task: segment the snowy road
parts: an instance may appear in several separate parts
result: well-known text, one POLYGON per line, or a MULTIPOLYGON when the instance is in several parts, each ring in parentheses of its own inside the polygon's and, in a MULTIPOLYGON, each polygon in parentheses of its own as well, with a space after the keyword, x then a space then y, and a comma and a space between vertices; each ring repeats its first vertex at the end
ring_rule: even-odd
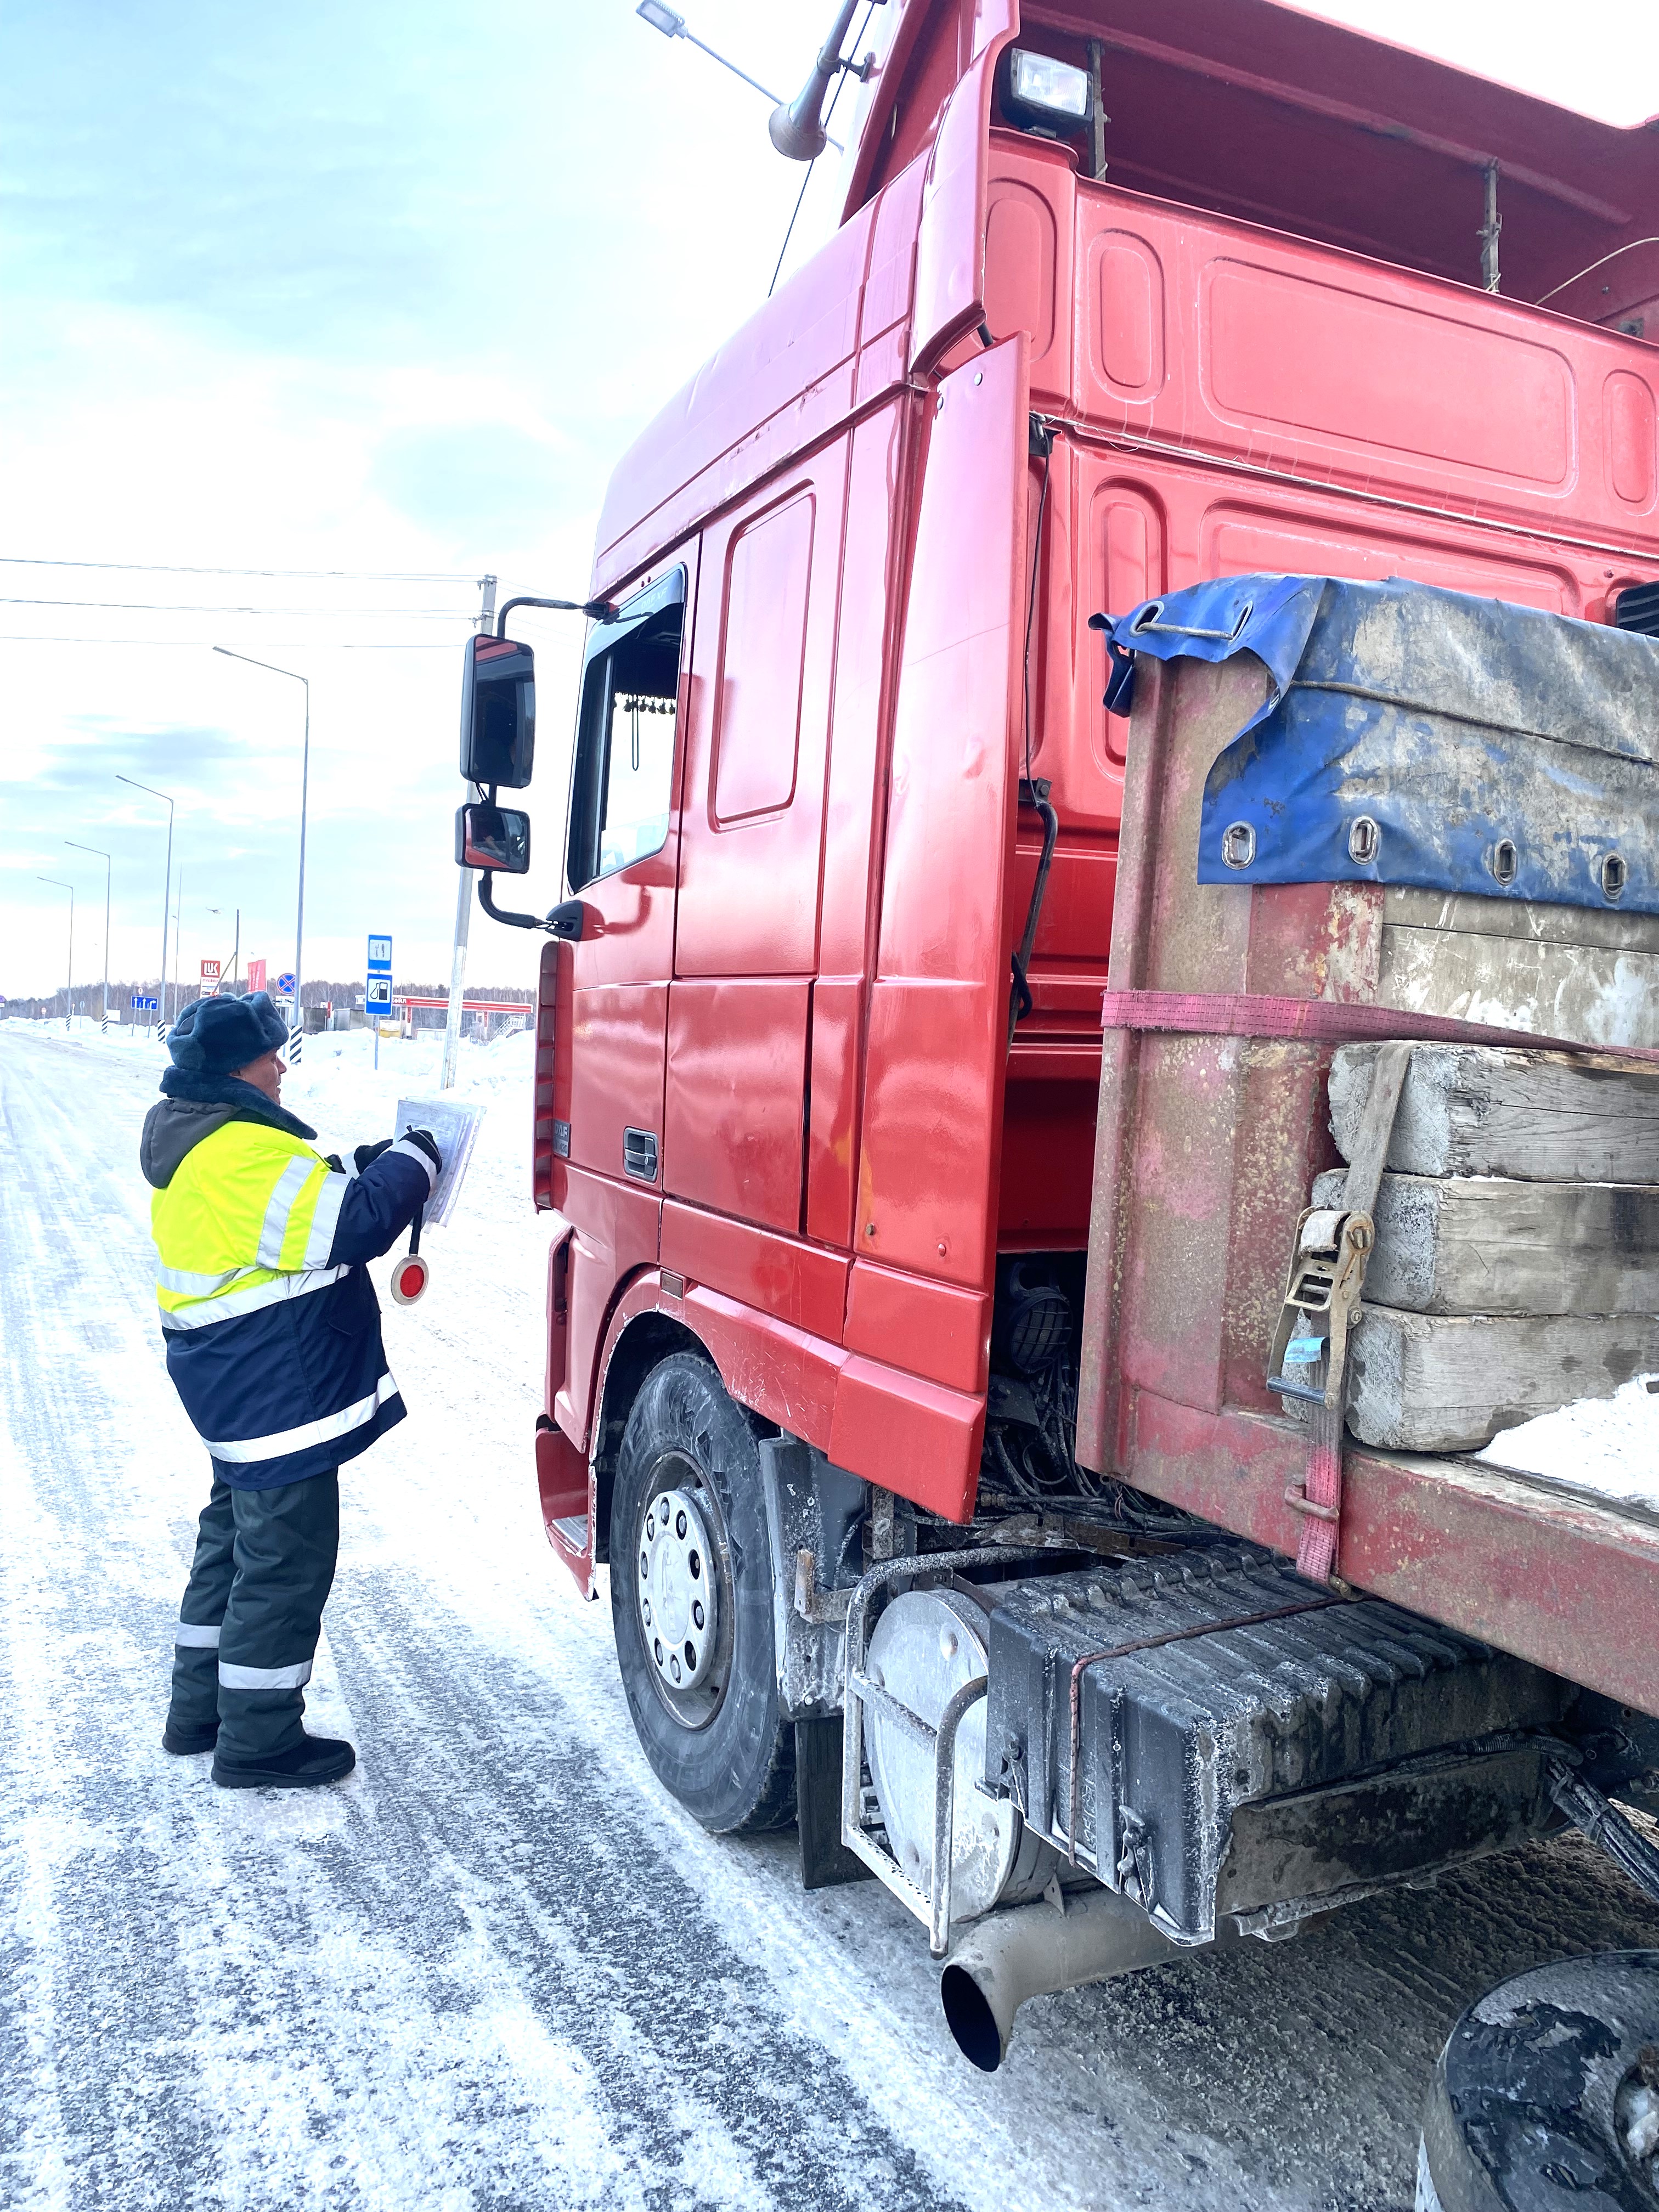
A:
MULTIPOLYGON (((874 1884, 801 1896, 791 1838, 709 1839, 661 1797, 629 1732, 604 1607, 578 1601, 542 1540, 531 1475, 543 1245, 524 1193, 525 1060, 512 1049, 468 1057, 498 1075, 458 1226, 431 1238, 434 1286, 421 1307, 387 1313, 388 1346, 412 1417, 347 1476, 342 1563, 312 1711, 358 1743, 359 1774, 337 1791, 297 1799, 215 1790, 206 1765, 160 1751, 170 1637, 206 1466, 165 1381, 153 1317, 146 1199, 135 1155, 158 1055, 0 1024, 0 2206, 11 2207, 444 2208, 941 2207, 1407 2207, 1421 2092, 1436 2049, 1464 2002, 1522 1966, 1603 1943, 1659 1942, 1659 1919, 1575 1838, 1344 1916, 1297 1944, 1256 1946, 1031 2006, 1001 2074, 974 2075, 944 2034, 923 1932, 874 1884)), ((398 1089, 421 1089, 421 1048, 387 1048, 380 1077, 325 1040, 287 1096, 333 1142, 383 1133, 398 1089)))

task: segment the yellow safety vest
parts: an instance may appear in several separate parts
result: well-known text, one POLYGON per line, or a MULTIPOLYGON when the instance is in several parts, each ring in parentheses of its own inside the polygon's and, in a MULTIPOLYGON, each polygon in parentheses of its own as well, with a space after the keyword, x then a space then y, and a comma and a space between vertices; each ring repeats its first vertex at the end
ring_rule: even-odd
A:
POLYGON ((156 1284, 164 1329, 170 1332, 203 1328, 320 1289, 349 1272, 326 1265, 348 1181, 304 1140, 265 1124, 234 1121, 223 1124, 190 1150, 166 1188, 154 1193, 151 1228, 157 1254, 156 1284))

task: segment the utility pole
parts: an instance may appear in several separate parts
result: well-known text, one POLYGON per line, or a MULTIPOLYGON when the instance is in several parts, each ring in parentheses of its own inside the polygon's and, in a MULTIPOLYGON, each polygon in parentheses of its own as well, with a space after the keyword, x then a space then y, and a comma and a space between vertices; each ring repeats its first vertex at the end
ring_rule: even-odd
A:
POLYGON ((173 995, 175 1021, 180 1010, 181 987, 180 979, 180 947, 182 927, 182 864, 177 883, 177 903, 174 909, 174 924, 173 981, 173 995))
MULTIPOLYGON (((441 1082, 441 1090, 453 1087, 456 1078, 473 891, 473 872, 463 866, 460 870, 441 1082)), ((497 578, 491 574, 479 580, 483 602, 477 621, 477 633, 488 635, 495 617, 497 578)), ((468 799, 476 795, 476 787, 465 786, 468 799)))
POLYGON ((62 880, 39 877, 39 880, 67 890, 70 895, 69 923, 69 947, 65 1025, 67 1032, 72 1027, 74 886, 62 880))
POLYGON ((118 772, 115 779, 163 800, 169 806, 169 816, 164 884, 163 930, 162 955, 158 988, 161 1001, 161 1022, 164 1026, 167 1022, 166 983, 167 971, 167 954, 171 901, 171 849, 173 839, 174 801, 171 797, 118 772))
POLYGON ((74 849, 84 850, 106 860, 106 926, 104 945, 104 972, 100 1030, 106 1031, 108 1024, 108 985, 112 862, 110 855, 96 848, 86 848, 76 841, 65 840, 65 844, 74 849))

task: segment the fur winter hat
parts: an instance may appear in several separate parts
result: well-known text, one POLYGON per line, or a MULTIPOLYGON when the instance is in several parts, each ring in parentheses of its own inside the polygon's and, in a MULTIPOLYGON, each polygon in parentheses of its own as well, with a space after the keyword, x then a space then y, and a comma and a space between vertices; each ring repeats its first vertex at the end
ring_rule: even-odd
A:
POLYGON ((215 1077, 228 1074, 287 1044, 288 1030, 267 992, 262 991, 247 995, 203 997, 185 1006, 169 1033, 167 1044, 174 1066, 185 1073, 215 1077))

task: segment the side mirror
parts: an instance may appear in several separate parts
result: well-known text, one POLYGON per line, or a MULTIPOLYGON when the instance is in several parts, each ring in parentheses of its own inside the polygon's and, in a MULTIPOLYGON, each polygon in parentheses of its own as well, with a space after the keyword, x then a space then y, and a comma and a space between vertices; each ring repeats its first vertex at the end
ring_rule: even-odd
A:
POLYGON ((458 808, 455 823, 455 857, 458 866, 522 875, 530 866, 530 816, 525 811, 499 808, 492 804, 473 803, 458 808))
POLYGON ((530 646, 503 638, 477 635, 466 641, 459 766, 464 779, 487 787, 524 788, 532 780, 535 730, 534 654, 530 646))

